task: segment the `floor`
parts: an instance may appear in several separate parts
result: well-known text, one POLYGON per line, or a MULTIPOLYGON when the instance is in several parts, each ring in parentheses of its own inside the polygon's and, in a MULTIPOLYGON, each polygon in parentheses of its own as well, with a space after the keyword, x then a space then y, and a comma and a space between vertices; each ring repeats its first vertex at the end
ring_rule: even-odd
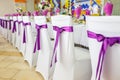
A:
POLYGON ((29 67, 27 62, 25 62, 20 52, 9 43, 0 35, 0 80, 44 80, 43 78, 40 74, 40 73, 35 72, 35 69, 34 68, 30 69, 30 67, 29 67))

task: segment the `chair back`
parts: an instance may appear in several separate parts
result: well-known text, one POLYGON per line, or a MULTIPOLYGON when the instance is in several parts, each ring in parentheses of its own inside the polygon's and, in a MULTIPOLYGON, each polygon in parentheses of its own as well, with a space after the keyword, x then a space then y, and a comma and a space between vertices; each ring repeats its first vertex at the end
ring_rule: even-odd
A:
MULTIPOLYGON (((115 44, 113 44, 111 48, 109 44, 106 48, 107 43, 108 44, 115 39, 111 40, 112 39, 108 40, 111 37, 120 37, 120 17, 118 16, 105 16, 97 17, 93 16, 95 17, 87 17, 86 26, 87 26, 87 30, 93 32, 95 32, 93 33, 98 35, 96 36, 100 38, 98 39, 99 40, 95 39, 89 37, 88 39, 89 43, 89 48, 91 57, 92 69, 92 76, 91 80, 95 80, 96 74, 97 71, 96 71, 98 64, 99 59, 98 61, 99 58, 100 60, 100 65, 102 62, 101 60, 105 60, 103 62, 103 68, 101 74, 102 74, 100 78, 102 78, 99 80, 116 80, 120 79, 120 75, 119 77, 120 71, 120 63, 117 62, 120 60, 120 47, 119 40, 115 42, 117 43, 115 44), (101 53, 102 57, 100 59, 100 51, 102 51, 101 49, 104 45, 104 49, 107 49, 102 52, 104 53, 101 53), (105 38, 102 37, 104 36, 105 38), (105 53, 103 52, 106 51, 105 53), (107 40, 109 41, 106 41, 107 40), (103 55, 104 54, 106 55, 103 55)), ((97 72, 100 73, 100 70, 97 72)), ((90 34, 89 36, 91 36, 90 34)))

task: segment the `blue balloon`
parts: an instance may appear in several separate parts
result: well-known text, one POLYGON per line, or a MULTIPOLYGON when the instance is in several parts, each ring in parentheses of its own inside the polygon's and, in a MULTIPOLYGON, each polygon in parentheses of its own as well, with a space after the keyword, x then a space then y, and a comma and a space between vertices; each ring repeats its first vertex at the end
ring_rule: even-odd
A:
POLYGON ((82 6, 82 9, 85 9, 85 4, 82 4, 81 8, 82 6))
POLYGON ((86 6, 87 10, 89 7, 89 5, 87 3, 86 6))
POLYGON ((70 1, 73 2, 74 2, 74 0, 70 1))
POLYGON ((71 9, 74 10, 75 8, 76 7, 72 6, 71 9))

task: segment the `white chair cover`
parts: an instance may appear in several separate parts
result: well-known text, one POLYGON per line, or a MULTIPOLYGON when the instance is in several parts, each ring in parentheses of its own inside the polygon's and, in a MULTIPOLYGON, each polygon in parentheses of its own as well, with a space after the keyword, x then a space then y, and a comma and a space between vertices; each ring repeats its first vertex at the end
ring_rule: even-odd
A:
POLYGON ((5 39, 7 35, 6 22, 5 24, 6 17, 4 15, 2 18, 4 27, 3 28, 2 32, 4 37, 5 39))
MULTIPOLYGON (((26 45, 25 57, 25 61, 26 59, 28 63, 29 63, 30 67, 35 66, 33 60, 33 56, 34 56, 33 52, 34 44, 34 37, 32 31, 32 26, 30 25, 29 24, 26 28, 26 36, 27 40, 26 45)), ((29 23, 30 22, 31 23, 29 16, 25 16, 23 19, 23 22, 25 19, 25 22, 29 23)), ((37 58, 36 57, 36 59, 37 59, 37 58)), ((35 62, 35 64, 36 64, 36 63, 35 62)))
MULTIPOLYGON (((74 65, 73 67, 74 63, 74 59, 75 61, 74 57, 75 57, 73 53, 74 53, 73 47, 74 48, 73 33, 71 32, 63 32, 61 35, 60 39, 58 43, 57 52, 57 60, 58 62, 56 64, 55 70, 53 78, 53 80, 62 80, 60 79, 65 80, 73 80, 73 79, 74 65)), ((66 26, 72 26, 72 18, 69 16, 65 16, 62 15, 58 16, 54 16, 51 18, 52 22, 52 25, 55 26, 61 27, 66 26), (60 23, 61 21, 61 25, 60 23)), ((56 36, 56 31, 55 34, 56 36)))
MULTIPOLYGON (((80 51, 82 50, 75 49, 76 51, 74 52, 74 45, 73 32, 67 32, 63 31, 60 37, 57 49, 57 57, 58 61, 57 61, 54 73, 53 80, 89 80, 91 76, 91 69, 90 60, 88 52, 80 51)), ((72 18, 69 16, 60 15, 58 16, 53 16, 52 18, 52 22, 53 26, 63 27, 68 26, 72 26, 72 18)), ((56 36, 56 31, 55 34, 56 36)))
MULTIPOLYGON (((11 24, 11 28, 8 32, 8 39, 11 44, 12 42, 12 30, 13 22, 13 18, 14 17, 10 16, 11 24)), ((9 22, 9 24, 10 24, 10 23, 9 22)), ((10 25, 9 26, 10 28, 10 25)))
POLYGON ((10 21, 9 16, 6 16, 7 23, 6 27, 7 25, 7 39, 9 42, 9 32, 10 34, 9 25, 9 19, 10 21))
POLYGON ((0 34, 2 34, 2 25, 1 27, 2 21, 2 17, 0 15, 0 34))
MULTIPOLYGON (((52 49, 50 45, 50 38, 48 33, 48 29, 42 28, 40 30, 40 37, 39 35, 40 39, 41 44, 40 42, 41 49, 39 51, 38 58, 37 62, 36 71, 40 72, 43 76, 45 80, 51 80, 52 74, 52 73, 50 69, 51 55, 52 57, 51 51, 52 49)), ((46 21, 46 17, 44 16, 36 16, 34 17, 35 21, 35 24, 39 25, 43 25, 47 24, 46 21)))
POLYGON ((23 46, 21 46, 22 38, 22 34, 23 30, 22 32, 23 27, 23 23, 22 16, 18 16, 18 22, 17 33, 16 38, 17 36, 16 45, 16 46, 20 52, 20 48, 23 46))
POLYGON ((4 30, 2 26, 3 22, 2 21, 4 18, 2 16, 0 17, 1 21, 0 32, 3 36, 4 32, 3 34, 4 30))
MULTIPOLYGON (((16 40, 16 31, 13 33, 12 31, 12 43, 15 48, 16 40)), ((15 20, 16 21, 17 21, 17 16, 13 16, 13 24, 15 20)), ((13 30, 13 26, 15 25, 12 25, 12 29, 10 30, 13 30)), ((16 22, 16 27, 18 26, 16 22)))
POLYGON ((16 29, 16 33, 15 37, 16 39, 15 46, 17 49, 20 41, 19 40, 19 32, 18 34, 19 30, 18 20, 18 16, 16 16, 17 18, 16 29))
MULTIPOLYGON (((20 38, 21 38, 20 48, 20 52, 22 52, 22 54, 24 57, 25 60, 26 47, 26 43, 23 43, 23 39, 24 29, 25 31, 26 39, 27 39, 27 27, 30 27, 30 25, 25 25, 27 26, 23 25, 21 27, 20 35, 21 34, 20 38)), ((29 21, 28 17, 27 16, 23 16, 22 19, 23 19, 23 23, 28 23, 29 21)), ((27 40, 26 40, 26 41, 27 41, 27 40)))
MULTIPOLYGON (((106 37, 120 37, 120 16, 102 16, 100 17, 87 17, 87 30, 91 31, 97 34, 101 34, 106 37)), ((120 61, 120 44, 115 44, 111 47, 108 46, 107 50, 105 54, 105 58, 103 66, 101 78, 100 80, 119 80, 120 78, 120 63, 117 62, 120 61)), ((92 68, 92 76, 91 80, 97 80, 99 79, 95 79, 96 75, 96 71, 98 60, 98 58, 102 44, 104 42, 99 42, 95 39, 91 38, 89 38, 89 46, 91 58, 92 68)))

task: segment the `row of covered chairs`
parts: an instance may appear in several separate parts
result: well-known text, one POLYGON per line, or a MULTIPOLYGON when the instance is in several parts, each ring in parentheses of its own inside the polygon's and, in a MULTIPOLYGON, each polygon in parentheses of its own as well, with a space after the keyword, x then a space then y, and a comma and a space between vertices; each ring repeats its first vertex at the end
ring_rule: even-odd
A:
POLYGON ((46 18, 43 16, 36 16, 35 15, 34 20, 31 20, 29 16, 18 16, 17 18, 11 17, 0 17, 0 31, 3 36, 11 43, 13 44, 13 46, 17 47, 19 51, 23 54, 24 59, 28 61, 30 67, 36 66, 36 71, 40 72, 43 76, 45 80, 97 80, 119 80, 120 78, 119 76, 120 72, 120 64, 118 63, 120 54, 119 56, 120 49, 119 51, 120 44, 119 46, 120 40, 120 36, 119 38, 120 32, 119 28, 120 22, 120 17, 116 16, 111 16, 91 17, 87 17, 86 20, 86 25, 88 36, 90 54, 82 51, 74 47, 73 34, 72 19, 70 16, 60 15, 58 16, 52 16, 51 21, 52 27, 53 25, 54 41, 54 45, 51 41, 49 35, 51 34, 48 32, 49 26, 47 26, 46 18), (92 65, 92 70, 91 68, 92 65))
POLYGON ((116 43, 119 43, 119 35, 120 35, 118 26, 120 23, 119 17, 87 17, 87 21, 86 25, 88 32, 89 47, 90 53, 80 49, 76 47, 74 47, 73 30, 72 18, 69 16, 61 15, 57 15, 59 16, 52 16, 51 19, 51 23, 53 27, 54 39, 54 41, 51 41, 49 35, 50 37, 50 33, 48 32, 48 28, 49 26, 47 25, 46 18, 43 16, 34 16, 34 20, 33 20, 28 16, 23 16, 5 17, 1 17, 0 20, 0 26, 1 24, 0 30, 4 37, 23 54, 24 59, 29 63, 30 67, 36 66, 36 71, 40 72, 43 76, 45 80, 91 80, 116 80, 120 79, 119 76, 119 63, 117 62, 119 58, 119 45, 113 45, 115 46, 109 48, 109 50, 106 50, 108 46, 111 46, 116 43), (109 21, 113 19, 116 22, 112 21, 109 21), (105 36, 109 36, 110 37, 105 37, 105 36), (92 65, 92 70, 91 67, 91 63, 92 65), (114 24, 115 28, 113 26, 114 24))
POLYGON ((28 16, 19 16, 1 17, 1 22, 5 22, 2 20, 6 20, 8 21, 7 24, 8 24, 7 28, 3 28, 1 24, 1 29, 4 33, 2 34, 8 34, 3 36, 14 46, 21 52, 25 60, 29 63, 30 67, 36 66, 36 71, 40 72, 43 76, 45 80, 81 80, 79 79, 85 80, 89 80, 91 76, 91 68, 89 52, 85 52, 74 47, 73 34, 72 19, 70 16, 60 15, 58 16, 54 16, 50 19, 52 19, 53 32, 55 36, 54 39, 54 41, 51 41, 49 32, 48 31, 48 27, 45 16, 34 16, 34 20, 33 20, 28 16), (84 76, 89 75, 86 77, 84 76), (7 18, 5 19, 2 18, 7 18), (10 29, 8 28, 11 27, 10 29))

